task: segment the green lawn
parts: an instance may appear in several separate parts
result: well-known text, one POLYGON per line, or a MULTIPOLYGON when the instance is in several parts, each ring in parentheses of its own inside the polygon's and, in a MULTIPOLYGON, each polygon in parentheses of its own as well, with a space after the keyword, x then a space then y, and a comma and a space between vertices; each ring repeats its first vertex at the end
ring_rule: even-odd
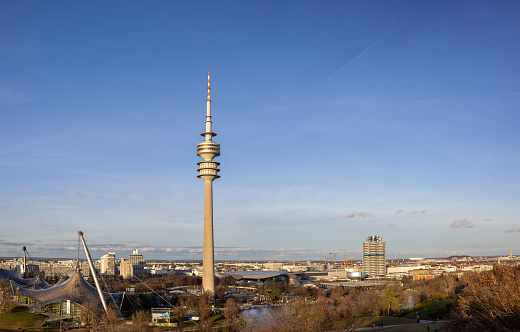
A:
POLYGON ((16 306, 9 312, 4 313, 0 314, 0 326, 23 326, 27 327, 34 326, 37 321, 42 322, 48 317, 40 314, 32 314, 28 312, 28 308, 21 306, 16 306))
POLYGON ((440 300, 428 300, 424 301, 409 309, 410 312, 404 315, 403 318, 416 319, 416 312, 420 313, 419 314, 419 318, 423 320, 432 320, 436 318, 441 318, 441 317, 447 306, 453 304, 455 300, 453 299, 444 299, 440 300))
POLYGON ((346 320, 348 326, 354 323, 358 327, 369 327, 375 324, 376 326, 382 323, 384 326, 393 325, 408 324, 415 323, 415 320, 413 319, 399 317, 383 316, 369 316, 371 317, 366 317, 354 318, 346 320))

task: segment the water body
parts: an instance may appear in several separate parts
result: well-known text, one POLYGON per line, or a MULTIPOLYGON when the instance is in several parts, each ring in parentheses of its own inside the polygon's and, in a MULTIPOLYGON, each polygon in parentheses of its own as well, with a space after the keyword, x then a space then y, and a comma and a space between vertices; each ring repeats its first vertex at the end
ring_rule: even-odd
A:
POLYGON ((408 309, 414 306, 415 304, 412 296, 410 295, 409 294, 408 301, 408 306, 405 307, 405 309, 408 309))
POLYGON ((242 311, 241 315, 245 318, 246 316, 250 316, 260 318, 272 311, 274 309, 271 307, 262 307, 258 308, 255 308, 247 310, 242 311))
POLYGON ((241 312, 241 317, 247 322, 249 322, 255 320, 258 322, 262 322, 268 314, 274 310, 279 310, 280 306, 276 306, 272 307, 264 307, 254 308, 249 310, 245 310, 241 312))

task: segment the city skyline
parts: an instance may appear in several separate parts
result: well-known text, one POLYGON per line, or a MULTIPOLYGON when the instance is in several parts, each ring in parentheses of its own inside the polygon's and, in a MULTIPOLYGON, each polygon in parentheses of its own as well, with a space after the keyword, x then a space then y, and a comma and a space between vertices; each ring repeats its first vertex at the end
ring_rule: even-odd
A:
POLYGON ((15 256, 26 245, 32 257, 76 257, 78 244, 77 231, 82 229, 94 259, 115 251, 120 258, 136 248, 148 259, 202 259, 203 193, 194 165, 200 160, 195 151, 206 95, 205 76, 211 70, 213 105, 218 114, 212 124, 222 146, 223 179, 214 190, 215 260, 280 259, 318 259, 340 248, 352 248, 360 254, 362 243, 369 234, 378 234, 385 240, 387 258, 499 255, 520 254, 520 157, 520 73, 518 5, 514 0, 497 3, 440 1, 435 3, 399 2, 250 2, 200 3, 99 1, 41 3, 18 1, 0 3, 0 29, 10 32, 0 37, 0 256, 15 256))

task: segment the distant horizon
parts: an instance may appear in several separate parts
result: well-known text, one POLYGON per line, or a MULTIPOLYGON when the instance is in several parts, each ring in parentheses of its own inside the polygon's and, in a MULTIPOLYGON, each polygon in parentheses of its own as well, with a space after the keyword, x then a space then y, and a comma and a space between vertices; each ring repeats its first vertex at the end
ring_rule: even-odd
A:
MULTIPOLYGON (((236 262, 240 262, 244 263, 249 262, 286 262, 290 263, 292 261, 301 262, 305 261, 318 262, 323 262, 323 258, 319 259, 314 258, 314 259, 303 258, 297 259, 283 259, 263 258, 250 259, 244 258, 246 259, 215 259, 215 263, 236 262)), ((404 259, 406 260, 421 259, 427 260, 428 259, 447 259, 455 257, 469 257, 473 258, 480 257, 484 258, 505 257, 509 257, 509 253, 504 255, 474 255, 458 254, 447 256, 421 256, 399 257, 392 257, 386 256, 386 260, 388 261, 404 259)), ((198 262, 202 263, 202 259, 196 259, 180 258, 176 259, 160 258, 148 258, 143 255, 146 261, 156 261, 179 262, 198 262)), ((78 257, 31 257, 27 259, 38 260, 74 260, 78 257)), ((0 256, 0 260, 19 259, 23 259, 23 255, 21 256, 0 256)), ((327 257, 327 262, 330 263, 334 262, 334 257, 327 257)), ((337 258, 335 263, 340 264, 344 260, 337 258)), ((356 257, 353 261, 362 261, 362 257, 356 257)), ((92 259, 99 260, 103 255, 99 256, 99 258, 94 257, 91 252, 92 259)), ((79 260, 86 260, 86 257, 80 257, 79 260)), ((125 258, 130 254, 119 256, 125 258)), ((513 254, 512 257, 520 256, 513 254)), ((116 261, 118 256, 117 253, 116 251, 116 261)), ((349 257, 346 261, 350 261, 349 257)))

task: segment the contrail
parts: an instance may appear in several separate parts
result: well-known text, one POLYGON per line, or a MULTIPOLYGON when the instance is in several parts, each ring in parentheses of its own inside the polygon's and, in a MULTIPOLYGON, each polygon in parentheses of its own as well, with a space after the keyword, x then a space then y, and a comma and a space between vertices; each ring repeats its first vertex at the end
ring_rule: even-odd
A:
POLYGON ((318 83, 309 90, 311 91, 315 89, 315 88, 327 80, 341 70, 350 63, 359 57, 370 49, 375 46, 379 43, 385 38, 383 37, 378 40, 364 49, 356 55, 350 59, 336 70, 325 78, 325 79, 318 83))
POLYGON ((379 43, 385 38, 383 37, 381 38, 369 46, 364 49, 359 53, 349 60, 330 75, 326 78, 328 79, 350 63, 359 57, 373 47, 379 43))

